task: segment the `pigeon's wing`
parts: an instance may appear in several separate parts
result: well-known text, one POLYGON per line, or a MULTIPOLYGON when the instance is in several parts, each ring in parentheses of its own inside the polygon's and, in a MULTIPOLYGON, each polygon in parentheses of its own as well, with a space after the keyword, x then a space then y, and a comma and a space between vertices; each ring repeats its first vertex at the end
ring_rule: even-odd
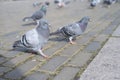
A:
POLYGON ((21 41, 26 48, 32 48, 36 47, 39 43, 38 33, 37 33, 35 29, 29 31, 24 35, 22 36, 21 41))
POLYGON ((71 36, 76 35, 76 36, 81 34, 82 33, 81 29, 78 24, 75 23, 64 27, 65 30, 63 30, 71 36))

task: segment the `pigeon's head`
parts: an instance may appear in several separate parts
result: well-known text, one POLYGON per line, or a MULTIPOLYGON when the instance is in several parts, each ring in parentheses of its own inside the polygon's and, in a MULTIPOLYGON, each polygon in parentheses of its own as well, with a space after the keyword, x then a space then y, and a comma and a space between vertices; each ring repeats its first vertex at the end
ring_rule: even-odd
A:
POLYGON ((43 19, 42 18, 39 22, 38 28, 39 27, 44 29, 48 29, 49 25, 47 20, 43 19))
POLYGON ((47 1, 46 0, 45 5, 49 6, 50 4, 51 3, 47 1))
POLYGON ((80 21, 77 22, 80 23, 88 23, 90 21, 90 17, 88 16, 83 17, 80 21))

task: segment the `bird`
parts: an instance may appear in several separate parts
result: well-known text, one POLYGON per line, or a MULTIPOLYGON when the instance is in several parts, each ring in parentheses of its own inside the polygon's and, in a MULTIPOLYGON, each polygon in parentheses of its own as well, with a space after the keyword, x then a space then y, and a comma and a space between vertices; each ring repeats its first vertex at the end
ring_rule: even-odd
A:
POLYGON ((64 7, 71 2, 69 1, 71 0, 54 0, 54 3, 57 4, 58 8, 60 8, 64 7))
POLYGON ((90 18, 88 16, 84 16, 81 20, 68 25, 61 27, 56 31, 52 33, 49 34, 51 35, 55 35, 56 34, 66 38, 67 39, 68 39, 71 44, 77 44, 72 40, 75 40, 78 35, 79 37, 82 33, 83 35, 83 33, 86 29, 89 21, 90 21, 90 18))
POLYGON ((27 21, 32 20, 36 22, 37 22, 37 26, 39 24, 39 20, 43 18, 46 14, 48 5, 50 4, 46 3, 43 5, 41 6, 43 7, 39 8, 41 9, 32 14, 32 16, 23 18, 23 21, 27 21))
POLYGON ((41 5, 43 3, 41 2, 34 2, 33 5, 33 7, 36 7, 41 5))
POLYGON ((100 1, 101 0, 92 0, 90 4, 91 7, 93 8, 97 6, 98 3, 99 5, 100 1))
POLYGON ((108 7, 113 4, 117 2, 116 0, 104 0, 103 3, 105 5, 108 7))
POLYGON ((29 51, 32 51, 43 56, 44 58, 48 58, 48 56, 43 53, 42 50, 43 47, 47 42, 48 41, 50 32, 49 25, 48 21, 44 19, 42 19, 39 21, 39 25, 35 28, 31 30, 27 31, 24 35, 23 34, 20 40, 14 42, 13 47, 13 49, 21 48, 21 47, 29 51))

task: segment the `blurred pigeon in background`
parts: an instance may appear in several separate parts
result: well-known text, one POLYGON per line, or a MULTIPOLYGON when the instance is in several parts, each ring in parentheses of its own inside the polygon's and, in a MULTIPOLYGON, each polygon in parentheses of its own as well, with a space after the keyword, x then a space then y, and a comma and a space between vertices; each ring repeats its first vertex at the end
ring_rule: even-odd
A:
POLYGON ((64 7, 71 2, 69 1, 71 0, 54 0, 54 3, 57 4, 58 8, 60 8, 64 7))
POLYGON ((100 0, 92 0, 90 4, 90 5, 92 8, 96 7, 96 4, 97 6, 100 2, 100 0))
POLYGON ((50 35, 54 35, 57 34, 66 38, 69 39, 69 40, 71 44, 75 44, 76 43, 72 41, 75 39, 76 39, 76 37, 82 34, 83 34, 83 33, 86 29, 89 21, 90 19, 90 18, 86 16, 84 17, 79 21, 69 25, 63 27, 59 29, 55 32, 50 34, 50 35))
POLYGON ((32 20, 37 22, 37 26, 38 24, 40 19, 44 17, 46 14, 48 5, 50 4, 46 3, 43 5, 42 5, 41 9, 37 11, 34 13, 33 14, 33 15, 29 17, 25 17, 23 20, 23 21, 27 21, 32 20))
POLYGON ((13 47, 14 49, 21 48, 21 47, 26 49, 28 51, 32 51, 42 55, 43 57, 47 58, 49 57, 45 55, 42 51, 42 49, 45 43, 47 43, 49 36, 50 32, 49 27, 49 25, 47 21, 43 19, 42 18, 39 22, 39 25, 35 28, 25 33, 21 38, 21 40, 17 41, 13 44, 13 47))
POLYGON ((39 6, 43 3, 41 2, 34 2, 33 5, 33 7, 39 6))
POLYGON ((103 3, 105 5, 108 7, 113 4, 117 2, 117 0, 104 0, 103 3))

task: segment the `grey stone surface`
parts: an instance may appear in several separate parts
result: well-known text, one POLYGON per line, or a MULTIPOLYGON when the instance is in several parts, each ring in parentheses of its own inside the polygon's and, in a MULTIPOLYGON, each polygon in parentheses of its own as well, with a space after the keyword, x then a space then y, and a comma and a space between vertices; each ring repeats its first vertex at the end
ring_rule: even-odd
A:
POLYGON ((120 25, 114 32, 112 35, 113 36, 120 36, 120 25))
POLYGON ((95 41, 99 41, 101 43, 105 42, 108 38, 108 36, 103 34, 99 35, 93 40, 95 41))
POLYGON ((31 70, 35 67, 37 66, 35 65, 41 64, 39 62, 35 61, 28 61, 22 65, 19 66, 10 72, 5 75, 6 78, 13 79, 19 79, 23 76, 24 76, 25 73, 31 70))
POLYGON ((29 59, 31 55, 29 54, 22 54, 22 55, 14 58, 3 64, 5 66, 13 67, 22 62, 28 59, 28 57, 29 59))
POLYGON ((4 73, 9 71, 10 70, 12 69, 8 67, 6 67, 0 66, 0 75, 3 75, 4 73))
POLYGON ((120 57, 120 53, 119 55, 120 49, 120 43, 119 45, 120 38, 110 38, 109 40, 98 54, 95 58, 90 64, 88 67, 81 76, 82 77, 78 80, 120 80, 120 59, 119 61, 120 57))
POLYGON ((85 65, 92 55, 92 53, 83 52, 79 52, 76 56, 75 54, 75 58, 74 56, 68 64, 69 66, 69 64, 72 65, 78 66, 81 67, 85 65))
POLYGON ((90 53, 94 53, 95 52, 101 48, 101 46, 100 42, 96 41, 92 41, 94 42, 89 43, 83 51, 86 52, 90 53))
POLYGON ((17 51, 12 51, 0 50, 0 55, 6 58, 13 58, 18 55, 20 55, 21 52, 17 51))
POLYGON ((0 80, 4 80, 6 79, 0 78, 0 80))
POLYGON ((4 57, 0 57, 0 64, 6 61, 6 59, 4 57))
POLYGON ((52 72, 55 72, 57 68, 58 69, 61 65, 62 67, 63 63, 69 58, 62 56, 56 56, 53 58, 41 67, 40 66, 40 70, 44 70, 52 72))
POLYGON ((80 46, 74 45, 70 45, 70 46, 66 48, 62 51, 61 50, 61 55, 71 56, 76 53, 76 51, 80 49, 80 46))
POLYGON ((47 55, 48 55, 52 56, 50 55, 54 54, 55 51, 56 53, 56 51, 61 49, 61 48, 65 46, 65 42, 58 42, 60 43, 55 43, 57 44, 53 45, 53 47, 46 50, 43 52, 47 55))
POLYGON ((55 77, 53 80, 73 80, 75 76, 79 71, 81 69, 77 68, 69 67, 64 67, 60 73, 56 76, 55 77))
POLYGON ((24 79, 22 80, 47 80, 49 76, 49 75, 38 72, 36 72, 28 76, 24 79))
POLYGON ((119 23, 120 19, 120 17, 117 17, 113 22, 112 21, 110 25, 108 25, 108 26, 102 33, 107 35, 111 35, 114 31, 114 28, 115 30, 118 25, 119 25, 120 21, 119 23))

